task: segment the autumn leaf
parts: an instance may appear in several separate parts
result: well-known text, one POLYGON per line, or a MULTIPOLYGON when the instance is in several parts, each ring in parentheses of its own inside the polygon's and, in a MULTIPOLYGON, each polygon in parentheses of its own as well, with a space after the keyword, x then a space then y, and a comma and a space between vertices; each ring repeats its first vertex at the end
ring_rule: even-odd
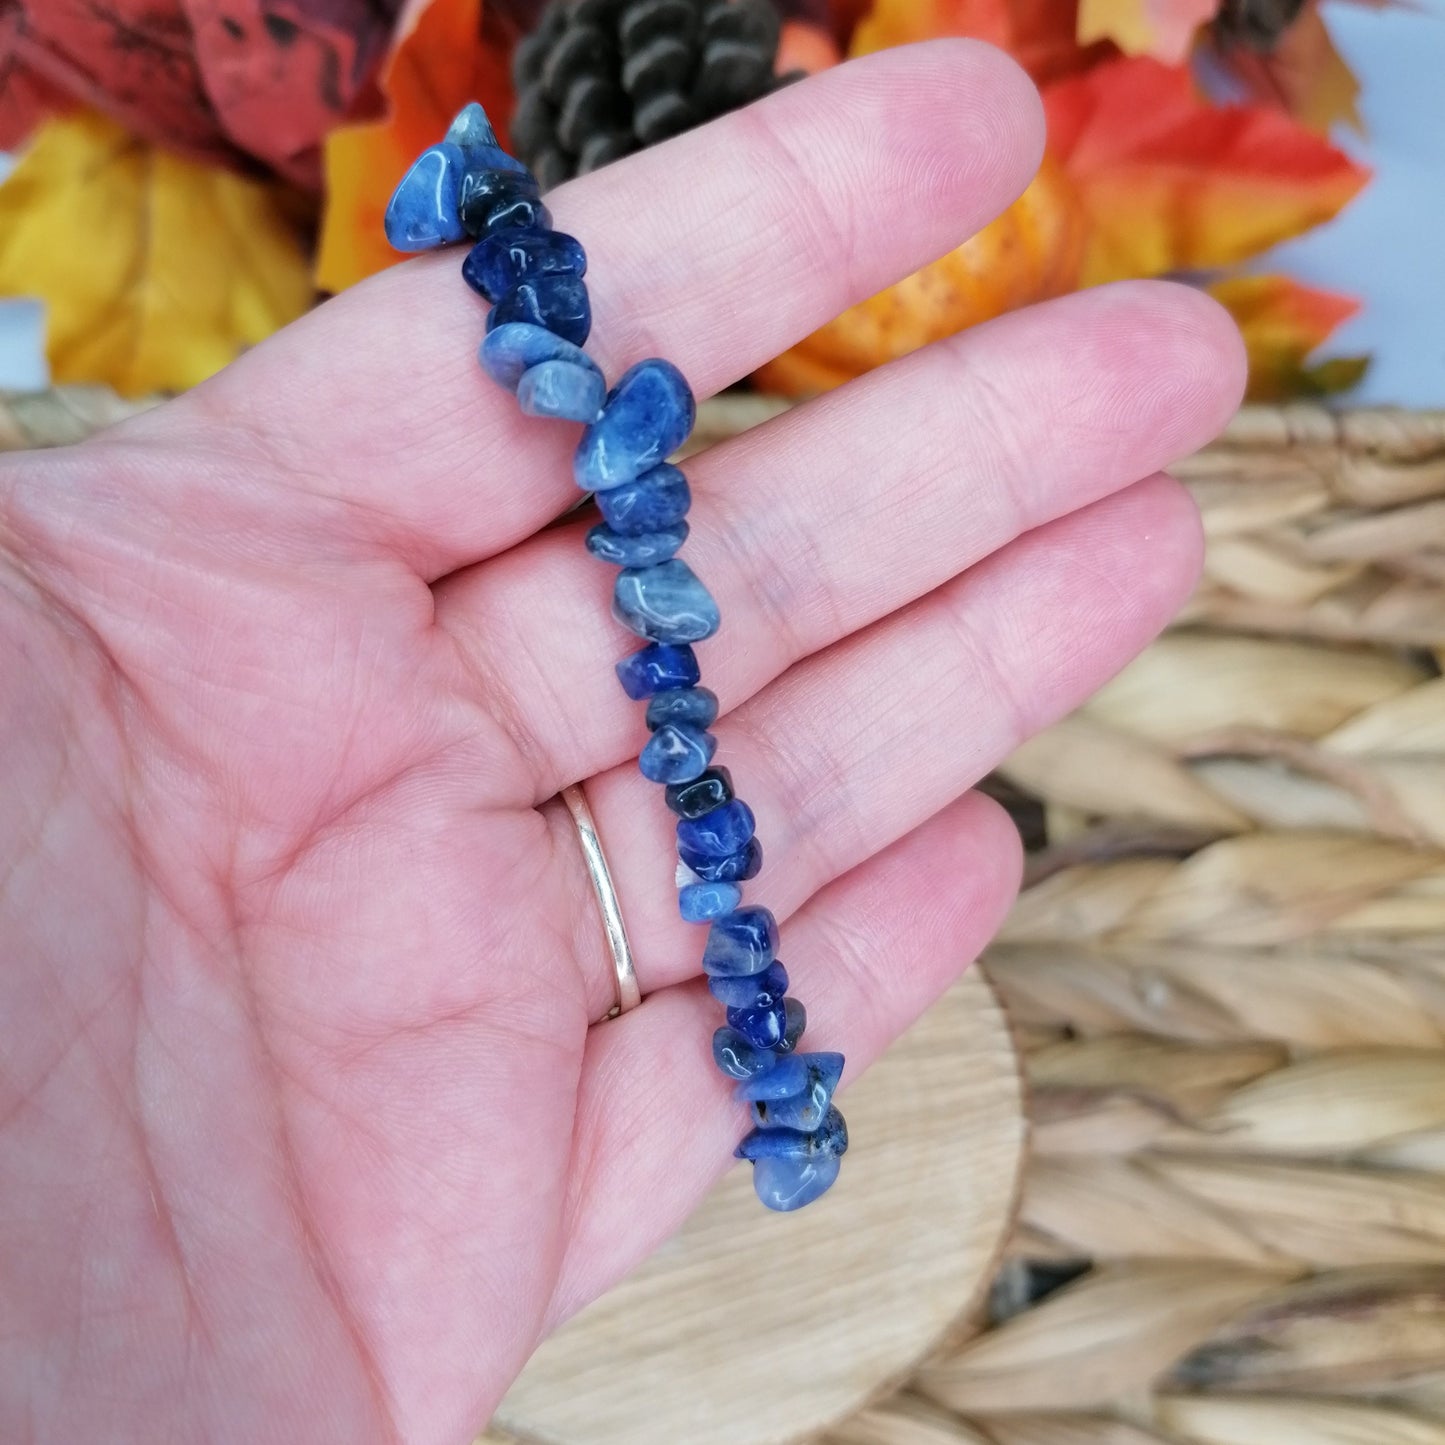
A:
POLYGON ((1304 11, 1269 50, 1260 50, 1245 45, 1215 46, 1220 60, 1246 99, 1287 111, 1316 133, 1327 136, 1336 122, 1343 123, 1363 134, 1363 125, 1357 109, 1358 82, 1334 44, 1332 36, 1317 6, 1304 11))
POLYGON ((1221 0, 1078 0, 1077 39, 1082 46, 1101 40, 1111 40, 1127 55, 1149 55, 1167 63, 1182 64, 1189 54, 1197 30, 1217 14, 1221 0))
MULTIPOLYGON (((60 96, 104 113, 133 133, 194 159, 235 166, 248 154, 301 185, 319 180, 318 143, 349 111, 386 45, 397 0, 129 0, 0 0, 0 77, 12 71, 29 85, 44 84, 51 99, 60 96)), ((0 143, 15 144, 48 106, 8 106, 8 94, 0 100, 0 143)))
POLYGON ((191 31, 182 0, 113 0, 103 5, 86 0, 18 0, 7 16, 4 53, 79 103, 108 114, 132 133, 165 140, 175 150, 198 159, 235 159, 207 99, 191 45, 191 31))
POLYGON ((1143 57, 1121 57, 1049 86, 1044 95, 1051 147, 1072 178, 1092 225, 1081 284, 1181 270, 1218 268, 1239 261, 1331 218, 1365 185, 1369 172, 1291 118, 1265 107, 1211 106, 1197 94, 1188 73, 1143 57))
POLYGON ((399 0, 328 0, 324 5, 311 0, 183 0, 192 31, 194 53, 206 94, 228 140, 296 182, 315 186, 321 178, 319 146, 326 134, 345 119, 387 48, 399 0))
POLYGON ((878 0, 854 31, 849 54, 857 55, 942 36, 962 36, 983 40, 1007 51, 1041 84, 1086 67, 1104 53, 1104 47, 1081 48, 1076 41, 1073 6, 1059 0, 878 0))
POLYGON ((1328 394, 1349 389, 1361 380, 1369 364, 1369 357, 1341 357, 1309 365, 1308 356, 1332 335, 1339 325, 1359 311, 1359 303, 1351 298, 1310 288, 1280 275, 1256 275, 1219 281, 1207 289, 1232 313, 1244 337, 1249 359, 1249 400, 1262 402, 1328 394))
POLYGON ((47 309, 47 350, 55 380, 107 383, 126 396, 181 389, 200 381, 304 310, 314 296, 304 256, 276 189, 225 171, 202 167, 136 140, 106 118, 82 112, 45 122, 0 190, 0 293, 40 297, 47 309), (97 217, 104 219, 103 236, 95 231, 97 217))
POLYGON ((23 143, 46 115, 69 109, 69 98, 15 58, 0 56, 0 150, 12 150, 23 143))
POLYGON ((471 100, 482 101, 505 143, 503 119, 511 114, 512 92, 504 45, 484 24, 480 0, 422 0, 404 15, 395 47, 379 79, 388 107, 382 119, 339 128, 327 137, 324 150, 326 198, 316 270, 317 285, 336 292, 401 259, 385 242, 382 221, 391 193, 417 153, 440 140, 455 113, 471 100))
POLYGON ((797 71, 812 74, 839 64, 842 56, 830 32, 818 25, 796 19, 783 22, 775 65, 776 73, 784 75, 797 71))
POLYGON ((20 53, 21 15, 14 11, 0 14, 0 150, 13 150, 21 144, 46 115, 68 107, 68 97, 29 65, 20 53))
POLYGON ((828 31, 842 52, 846 47, 856 27, 871 8, 872 0, 776 0, 777 7, 785 22, 791 20, 802 21, 828 31))

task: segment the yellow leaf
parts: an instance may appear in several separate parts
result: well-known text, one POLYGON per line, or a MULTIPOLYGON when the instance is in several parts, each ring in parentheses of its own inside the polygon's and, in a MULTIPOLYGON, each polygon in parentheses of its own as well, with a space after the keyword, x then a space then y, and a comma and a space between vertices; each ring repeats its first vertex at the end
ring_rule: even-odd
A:
POLYGON ((1288 34, 1278 56, 1281 71, 1287 72, 1284 83, 1292 97, 1292 110, 1310 129, 1327 136, 1333 124, 1339 120, 1359 134, 1364 135, 1364 125, 1358 110, 1359 83, 1338 49, 1317 9, 1301 17, 1288 34))
POLYGON ((306 309, 313 296, 306 260, 277 191, 237 175, 196 165, 134 139, 108 120, 83 112, 47 121, 0 190, 0 294, 36 296, 47 306, 47 352, 55 380, 107 383, 126 396, 181 389, 199 382, 306 309))
POLYGON ((1148 55, 1171 64, 1181 64, 1189 54, 1196 30, 1215 16, 1219 9, 1219 0, 1080 0, 1077 18, 1077 40, 1083 46, 1102 40, 1111 40, 1127 55, 1148 55))

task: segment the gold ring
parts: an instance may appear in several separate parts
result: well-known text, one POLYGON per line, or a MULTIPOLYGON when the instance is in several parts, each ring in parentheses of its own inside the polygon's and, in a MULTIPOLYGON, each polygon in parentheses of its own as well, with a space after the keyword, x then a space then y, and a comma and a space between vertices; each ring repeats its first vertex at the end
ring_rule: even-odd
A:
POLYGON ((622 919, 619 902, 590 808, 581 785, 572 785, 563 789, 561 794, 576 825, 587 870, 598 900, 607 941, 613 960, 616 977, 617 1002, 605 1017, 611 1019, 637 1006, 641 998, 633 957, 622 919))

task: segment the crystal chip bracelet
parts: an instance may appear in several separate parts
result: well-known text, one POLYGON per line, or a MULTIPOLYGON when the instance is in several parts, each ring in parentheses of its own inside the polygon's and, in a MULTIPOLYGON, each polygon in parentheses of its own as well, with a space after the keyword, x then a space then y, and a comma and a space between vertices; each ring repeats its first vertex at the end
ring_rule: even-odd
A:
POLYGON ((385 213, 386 237, 400 251, 421 251, 470 240, 463 280, 491 304, 479 358, 489 377, 515 394, 523 413, 585 424, 573 467, 577 486, 593 494, 603 520, 586 534, 586 548, 617 568, 612 615, 647 644, 616 666, 627 696, 645 703, 650 736, 638 759, 643 776, 663 786, 666 805, 677 818, 681 916, 709 927, 702 962, 711 993, 726 1008, 726 1022, 712 1037, 713 1058, 747 1108, 753 1126, 736 1151, 754 1165, 754 1188, 764 1204, 779 1211, 800 1208, 829 1189, 847 1145, 846 1125, 831 1101, 845 1063, 842 1054, 797 1052, 807 1016, 801 1003, 787 995, 788 973, 777 956, 778 925, 768 908, 743 904, 742 884, 757 876, 763 860, 752 811, 735 793, 727 768, 713 765, 718 699, 702 685, 693 644, 714 635, 721 622, 716 602, 678 553, 688 535, 689 488, 684 473, 665 459, 687 440, 695 419, 695 400, 679 369, 663 359, 646 359, 627 370, 609 391, 597 364, 582 350, 591 326, 584 250, 577 240, 553 229, 536 178, 502 148, 480 104, 464 107, 441 142, 423 151, 398 186, 385 213))

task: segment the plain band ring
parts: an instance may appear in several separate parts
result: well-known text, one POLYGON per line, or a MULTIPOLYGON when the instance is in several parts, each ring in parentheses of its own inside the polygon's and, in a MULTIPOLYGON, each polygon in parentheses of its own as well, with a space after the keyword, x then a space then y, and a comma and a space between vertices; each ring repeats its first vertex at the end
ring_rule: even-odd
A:
POLYGON ((569 785, 560 793, 571 814, 579 835, 584 861, 598 901, 608 945, 613 960, 616 978, 617 1002, 606 1016, 609 1020, 635 1007, 642 1001, 633 958, 621 914, 619 901, 600 841, 593 816, 581 785, 569 785))

